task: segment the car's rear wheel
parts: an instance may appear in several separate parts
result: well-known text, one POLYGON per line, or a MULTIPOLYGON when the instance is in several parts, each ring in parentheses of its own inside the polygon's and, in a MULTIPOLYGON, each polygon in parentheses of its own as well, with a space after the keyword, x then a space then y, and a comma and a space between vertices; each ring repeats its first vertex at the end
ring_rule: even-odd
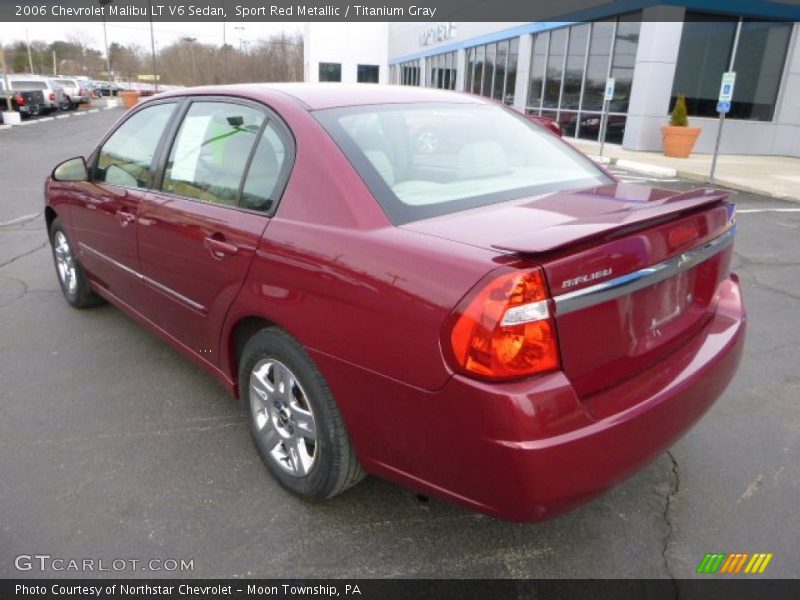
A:
POLYGON ((321 500, 335 496, 360 481, 364 476, 335 400, 324 379, 303 348, 289 335, 277 328, 266 328, 253 335, 244 347, 239 369, 239 388, 254 442, 263 461, 274 478, 286 489, 306 499, 321 500))
POLYGON ((56 218, 53 222, 50 229, 50 239, 57 276, 64 296, 70 305, 76 308, 87 308, 101 305, 106 301, 93 291, 89 285, 84 272, 78 260, 68 236, 60 220, 56 218))

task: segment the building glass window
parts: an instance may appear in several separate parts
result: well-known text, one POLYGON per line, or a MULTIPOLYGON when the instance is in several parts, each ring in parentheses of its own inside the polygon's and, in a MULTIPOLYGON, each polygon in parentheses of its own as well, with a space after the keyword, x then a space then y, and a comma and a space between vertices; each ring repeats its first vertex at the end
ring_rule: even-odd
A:
POLYGON ((417 60, 400 63, 397 65, 398 73, 398 83, 401 85, 420 86, 420 61, 417 60))
POLYGON ((496 44, 496 57, 494 75, 494 82, 492 94, 492 98, 500 100, 503 98, 506 72, 506 65, 508 54, 508 41, 504 41, 496 44))
POLYGON ((504 103, 508 105, 513 105, 515 97, 517 70, 519 51, 519 38, 512 38, 509 43, 508 59, 506 68, 505 87, 503 98, 504 103))
POLYGON ((615 78, 615 85, 614 98, 610 101, 609 112, 627 112, 629 103, 640 31, 640 15, 624 16, 619 19, 615 37, 611 73, 611 77, 615 78))
POLYGON ((589 37, 590 25, 584 24, 570 28, 569 47, 567 55, 561 106, 563 108, 578 109, 580 100, 586 57, 586 50, 589 37))
POLYGON ((615 22, 599 21, 592 24, 589 54, 586 70, 581 110, 598 111, 602 110, 606 78, 607 79, 614 36, 615 22))
POLYGON ((495 66, 496 54, 496 44, 488 44, 486 47, 486 53, 483 80, 480 94, 488 98, 492 96, 495 66))
POLYGON ((485 63, 485 46, 479 46, 474 49, 476 58, 475 61, 475 68, 472 83, 471 81, 471 86, 467 87, 473 94, 481 94, 484 67, 485 63))
POLYGON ((550 33, 546 32, 535 36, 532 47, 531 68, 528 99, 528 108, 538 110, 541 106, 541 100, 546 60, 547 56, 547 47, 550 33))
POLYGON ((727 116, 733 118, 767 121, 772 120, 793 23, 783 23, 743 20, 741 27, 737 51, 734 63, 734 70, 737 74, 731 111, 727 116))
POLYGON ((428 84, 431 87, 454 90, 456 78, 456 52, 450 52, 429 57, 427 60, 428 84))
POLYGON ((606 79, 610 76, 616 78, 614 99, 610 102, 606 142, 621 143, 624 131, 640 30, 641 11, 608 20, 580 24, 536 34, 533 39, 526 113, 550 117, 558 122, 564 136, 598 140, 606 79))
POLYGON ((772 119, 788 47, 792 22, 751 21, 721 15, 687 12, 681 40, 670 106, 671 111, 678 94, 685 94, 689 116, 717 117, 716 107, 722 74, 733 64, 733 69, 737 74, 729 118, 768 121, 772 119), (735 57, 731 56, 738 29, 739 36, 735 57))
POLYGON ((543 106, 549 108, 557 108, 559 103, 563 72, 563 68, 566 46, 568 29, 565 28, 551 32, 544 88, 543 106))
POLYGON ((379 65, 363 65, 359 64, 357 67, 357 82, 362 83, 379 83, 379 65))
POLYGON ((319 82, 341 82, 341 63, 325 63, 321 62, 319 65, 319 82))
POLYGON ((519 50, 519 38, 513 38, 495 43, 473 47, 466 50, 467 70, 464 89, 469 92, 500 100, 507 104, 513 104, 515 95, 517 66, 519 50))

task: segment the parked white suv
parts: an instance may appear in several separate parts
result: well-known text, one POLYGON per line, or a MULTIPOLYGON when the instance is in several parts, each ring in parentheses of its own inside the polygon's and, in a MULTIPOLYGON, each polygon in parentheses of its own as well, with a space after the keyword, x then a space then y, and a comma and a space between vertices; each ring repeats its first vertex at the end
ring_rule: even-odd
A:
POLYGON ((90 93, 87 87, 82 86, 80 80, 76 78, 57 77, 54 81, 61 86, 66 94, 70 109, 77 109, 82 102, 88 102, 90 99, 90 93))

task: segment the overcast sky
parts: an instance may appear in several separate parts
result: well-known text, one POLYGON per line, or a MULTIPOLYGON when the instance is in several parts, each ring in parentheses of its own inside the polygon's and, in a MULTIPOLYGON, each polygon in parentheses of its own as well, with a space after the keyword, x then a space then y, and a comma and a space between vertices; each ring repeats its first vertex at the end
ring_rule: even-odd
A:
MULTIPOLYGON (((10 22, 0 22, 0 41, 7 45, 18 40, 25 41, 26 31, 31 41, 40 40, 48 43, 58 40, 67 40, 72 36, 103 52, 103 24, 99 22, 66 22, 62 23, 10 22)), ((166 46, 179 38, 187 35, 197 38, 198 42, 221 45, 223 41, 223 22, 194 22, 174 22, 154 23, 155 42, 157 48, 166 46)), ((250 24, 234 23, 224 23, 228 43, 238 47, 240 40, 253 41, 283 31, 289 33, 302 32, 303 23, 281 23, 255 22, 250 24)), ((138 44, 146 50, 150 47, 149 22, 121 22, 119 23, 107 23, 108 43, 117 42, 124 45, 138 44)))

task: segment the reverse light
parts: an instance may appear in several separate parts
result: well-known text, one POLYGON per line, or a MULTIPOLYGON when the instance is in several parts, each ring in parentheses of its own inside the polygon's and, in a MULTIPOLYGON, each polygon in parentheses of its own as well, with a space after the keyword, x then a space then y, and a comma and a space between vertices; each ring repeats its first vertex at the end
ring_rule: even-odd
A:
POLYGON ((531 270, 506 272, 492 279, 464 301, 465 305, 457 309, 455 320, 450 331, 450 346, 457 366, 469 374, 491 379, 507 379, 527 377, 556 369, 559 365, 559 355, 555 328, 550 313, 548 294, 543 272, 539 268, 531 270))

